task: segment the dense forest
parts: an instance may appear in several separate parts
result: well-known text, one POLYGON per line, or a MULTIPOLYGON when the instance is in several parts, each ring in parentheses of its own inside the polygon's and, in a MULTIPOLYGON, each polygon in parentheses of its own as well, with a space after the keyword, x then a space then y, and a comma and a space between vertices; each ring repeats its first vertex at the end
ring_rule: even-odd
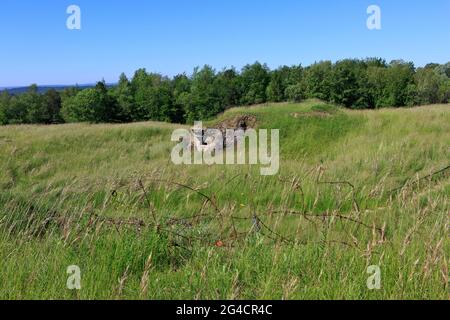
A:
POLYGON ((211 67, 196 68, 192 75, 181 74, 171 78, 155 73, 149 73, 144 69, 138 69, 130 80, 123 73, 116 85, 108 87, 103 80, 94 87, 82 89, 74 87, 59 91, 51 89, 41 95, 36 85, 31 85, 26 93, 11 96, 5 89, 0 96, 0 124, 29 124, 34 123, 49 124, 71 122, 130 122, 152 120, 179 123, 188 123, 198 120, 208 119, 232 106, 242 106, 269 102, 298 101, 309 98, 316 98, 354 109, 410 106, 427 104, 446 103, 450 102, 450 62, 444 65, 436 64, 429 64, 422 68, 415 68, 413 63, 398 60, 388 63, 378 57, 363 60, 349 59, 336 62, 325 61, 316 63, 307 67, 297 66, 284 66, 272 71, 264 64, 256 63, 243 67, 241 71, 231 68, 217 72, 211 67))

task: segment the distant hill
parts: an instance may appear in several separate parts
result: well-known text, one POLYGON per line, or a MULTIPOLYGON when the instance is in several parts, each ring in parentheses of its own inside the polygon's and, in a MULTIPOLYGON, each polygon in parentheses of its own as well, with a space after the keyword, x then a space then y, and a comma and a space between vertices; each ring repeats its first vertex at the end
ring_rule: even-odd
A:
MULTIPOLYGON (((84 89, 91 88, 95 86, 95 84, 85 84, 83 85, 56 85, 38 86, 38 92, 40 93, 44 93, 52 89, 58 91, 62 91, 68 88, 75 87, 79 87, 77 88, 84 89)), ((6 91, 10 93, 8 94, 15 95, 16 95, 24 93, 28 90, 29 86, 25 87, 0 87, 0 92, 6 91)), ((112 87, 116 84, 107 84, 108 87, 112 87)))

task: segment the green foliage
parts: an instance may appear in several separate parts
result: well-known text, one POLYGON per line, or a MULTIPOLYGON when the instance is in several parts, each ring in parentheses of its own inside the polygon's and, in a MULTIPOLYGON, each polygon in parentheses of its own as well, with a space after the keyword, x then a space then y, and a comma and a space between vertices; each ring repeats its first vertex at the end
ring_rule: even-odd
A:
POLYGON ((271 80, 266 90, 266 93, 268 101, 276 102, 280 102, 285 100, 285 94, 286 86, 285 81, 287 78, 287 72, 285 68, 277 70, 276 70, 271 73, 271 80))
POLYGON ((366 64, 362 61, 354 60, 344 60, 338 62, 334 65, 331 77, 331 82, 330 86, 331 90, 331 100, 336 103, 343 105, 346 107, 353 107, 358 108, 363 107, 367 107, 368 103, 366 95, 365 85, 367 82, 366 64))
POLYGON ((91 112, 87 108, 94 106, 98 100, 96 91, 93 89, 87 89, 82 91, 75 96, 65 99, 62 106, 62 114, 65 121, 67 122, 88 121, 92 119, 89 117, 88 112, 91 112))
POLYGON ((407 91, 406 89, 409 85, 414 83, 414 67, 412 63, 406 63, 402 61, 392 61, 387 71, 387 82, 386 87, 385 98, 387 102, 387 106, 399 107, 407 105, 407 101, 406 97, 407 91))
POLYGON ((53 90, 49 90, 46 94, 42 95, 38 93, 37 85, 32 85, 26 93, 16 96, 9 96, 6 91, 0 96, 0 124, 14 124, 37 123, 49 124, 52 123, 60 123, 62 120, 60 116, 61 100, 59 93, 53 90))
POLYGON ((442 103, 449 103, 450 101, 450 78, 449 78, 444 81, 441 82, 439 90, 439 98, 442 103))
POLYGON ((173 102, 173 111, 174 109, 173 118, 173 122, 178 123, 184 123, 186 120, 186 109, 189 103, 189 98, 190 100, 189 94, 191 86, 191 82, 189 78, 184 74, 180 75, 176 75, 172 82, 173 102))
POLYGON ((5 113, 9 124, 22 124, 27 123, 27 106, 25 103, 24 99, 20 98, 23 96, 13 96, 10 100, 5 113))
POLYGON ((419 102, 421 104, 434 104, 439 102, 440 78, 438 74, 436 73, 434 69, 428 68, 421 68, 417 70, 415 77, 416 79, 419 102))
POLYGON ((416 84, 414 83, 408 84, 405 91, 405 104, 410 107, 412 106, 416 106, 420 104, 420 101, 418 89, 416 84))
POLYGON ((9 107, 10 101, 10 97, 7 91, 5 91, 0 94, 0 125, 4 125, 8 123, 7 111, 9 107))
POLYGON ((332 69, 333 67, 331 61, 326 61, 322 62, 316 63, 310 66, 305 69, 305 82, 307 93, 307 98, 317 98, 326 101, 331 101, 331 85, 332 69))
POLYGON ((119 80, 117 87, 113 89, 113 94, 118 104, 119 111, 118 114, 119 118, 123 121, 128 122, 139 119, 135 118, 136 113, 135 106, 136 106, 135 102, 132 88, 131 84, 126 75, 122 73, 119 80))
POLYGON ((4 125, 7 124, 7 119, 6 117, 4 108, 2 104, 0 104, 0 125, 4 125))
POLYGON ((104 122, 113 122, 117 119, 118 113, 118 109, 114 98, 109 94, 104 82, 99 82, 95 88, 88 89, 81 91, 76 95, 63 101, 62 113, 66 122, 91 122, 95 123, 104 122))
POLYGON ((283 66, 271 71, 267 65, 258 62, 244 66, 241 71, 231 68, 218 72, 209 66, 194 69, 193 74, 189 76, 184 74, 169 78, 157 73, 149 73, 144 69, 137 70, 130 81, 125 74, 121 74, 117 84, 109 87, 103 82, 99 82, 95 88, 81 90, 76 87, 65 89, 62 93, 51 90, 42 95, 34 84, 26 93, 16 96, 4 97, 0 103, 0 124, 43 123, 47 124, 52 123, 88 121, 93 122, 134 122, 151 120, 175 123, 183 123, 209 119, 233 106, 290 101, 298 102, 311 97, 355 109, 413 106, 421 104, 447 103, 450 99, 450 62, 445 64, 429 64, 422 68, 416 69, 412 63, 399 60, 395 60, 388 64, 385 60, 377 58, 347 59, 333 63, 329 61, 321 61, 304 68, 300 65, 283 66))
POLYGON ((46 123, 61 123, 64 121, 63 120, 60 113, 61 109, 61 104, 62 104, 60 95, 57 91, 53 90, 48 90, 44 95, 44 103, 47 109, 47 112, 49 116, 47 120, 49 121, 46 123))
POLYGON ((285 93, 286 98, 290 101, 295 102, 299 102, 306 98, 306 94, 305 89, 303 84, 302 83, 298 83, 296 84, 290 85, 286 88, 285 93))
POLYGON ((241 87, 241 104, 245 105, 258 104, 263 103, 267 101, 266 94, 267 87, 270 81, 270 76, 269 69, 266 64, 262 65, 261 63, 257 62, 251 65, 246 65, 243 69, 241 75, 240 83, 241 87))
POLYGON ((213 116, 221 111, 220 102, 218 98, 215 86, 213 85, 215 81, 215 71, 209 66, 205 66, 201 69, 195 69, 192 78, 191 88, 186 107, 186 117, 189 122, 192 122, 196 120, 203 120, 213 116))
POLYGON ((288 100, 298 101, 303 98, 300 95, 299 88, 303 86, 302 78, 303 74, 303 69, 300 65, 291 67, 285 66, 281 67, 275 70, 270 73, 270 77, 271 79, 266 91, 267 100, 273 102, 280 102, 288 100), (290 87, 289 93, 286 91, 290 87))
POLYGON ((215 89, 219 97, 219 101, 221 105, 221 109, 239 105, 240 94, 239 89, 239 73, 234 69, 227 69, 217 74, 214 84, 215 89))
POLYGON ((27 113, 25 120, 26 123, 49 123, 51 115, 48 112, 47 107, 44 103, 43 97, 38 93, 37 89, 37 85, 33 85, 29 88, 28 92, 20 96, 21 101, 22 99, 22 104, 26 107, 27 113))

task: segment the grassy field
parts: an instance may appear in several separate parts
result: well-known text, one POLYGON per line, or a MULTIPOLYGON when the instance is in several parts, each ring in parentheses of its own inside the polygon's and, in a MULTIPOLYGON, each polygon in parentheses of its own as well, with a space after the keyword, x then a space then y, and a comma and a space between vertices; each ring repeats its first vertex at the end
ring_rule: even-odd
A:
POLYGON ((373 111, 349 111, 311 100, 300 104, 280 104, 231 109, 208 125, 243 114, 256 116, 258 128, 280 129, 281 164, 279 175, 264 177, 259 174, 259 166, 174 166, 170 160, 172 130, 183 126, 149 122, 118 125, 73 124, 49 126, 0 126, 0 299, 448 299, 448 275, 450 192, 450 170, 442 170, 450 166, 450 105, 427 106, 409 109, 385 109, 373 111), (81 271, 81 290, 69 290, 66 286, 69 265, 78 265, 81 271), (381 290, 369 290, 367 267, 378 265, 381 271, 381 290))

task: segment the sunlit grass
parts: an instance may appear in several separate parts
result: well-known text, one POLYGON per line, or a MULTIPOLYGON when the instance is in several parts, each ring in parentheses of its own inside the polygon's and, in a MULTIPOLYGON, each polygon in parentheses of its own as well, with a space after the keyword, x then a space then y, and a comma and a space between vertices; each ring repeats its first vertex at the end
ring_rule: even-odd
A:
POLYGON ((402 109, 387 109, 372 111, 349 111, 312 100, 299 104, 281 104, 232 109, 205 125, 210 125, 241 114, 251 114, 257 118, 257 128, 280 129, 281 166, 279 176, 260 177, 259 166, 176 166, 170 162, 170 135, 179 125, 148 123, 113 125, 6 126, 0 129, 0 298, 77 299, 131 298, 144 299, 308 299, 391 299, 448 298, 448 225, 450 176, 447 171, 430 179, 417 180, 450 165, 450 105, 402 109), (76 293, 66 288, 66 267, 77 264, 82 269, 82 289, 76 293), (382 272, 382 289, 373 291, 367 289, 367 266, 380 265, 382 272), (257 216, 269 229, 255 230, 252 216, 257 216), (210 201, 200 194, 182 186, 189 186, 210 197, 210 201))

